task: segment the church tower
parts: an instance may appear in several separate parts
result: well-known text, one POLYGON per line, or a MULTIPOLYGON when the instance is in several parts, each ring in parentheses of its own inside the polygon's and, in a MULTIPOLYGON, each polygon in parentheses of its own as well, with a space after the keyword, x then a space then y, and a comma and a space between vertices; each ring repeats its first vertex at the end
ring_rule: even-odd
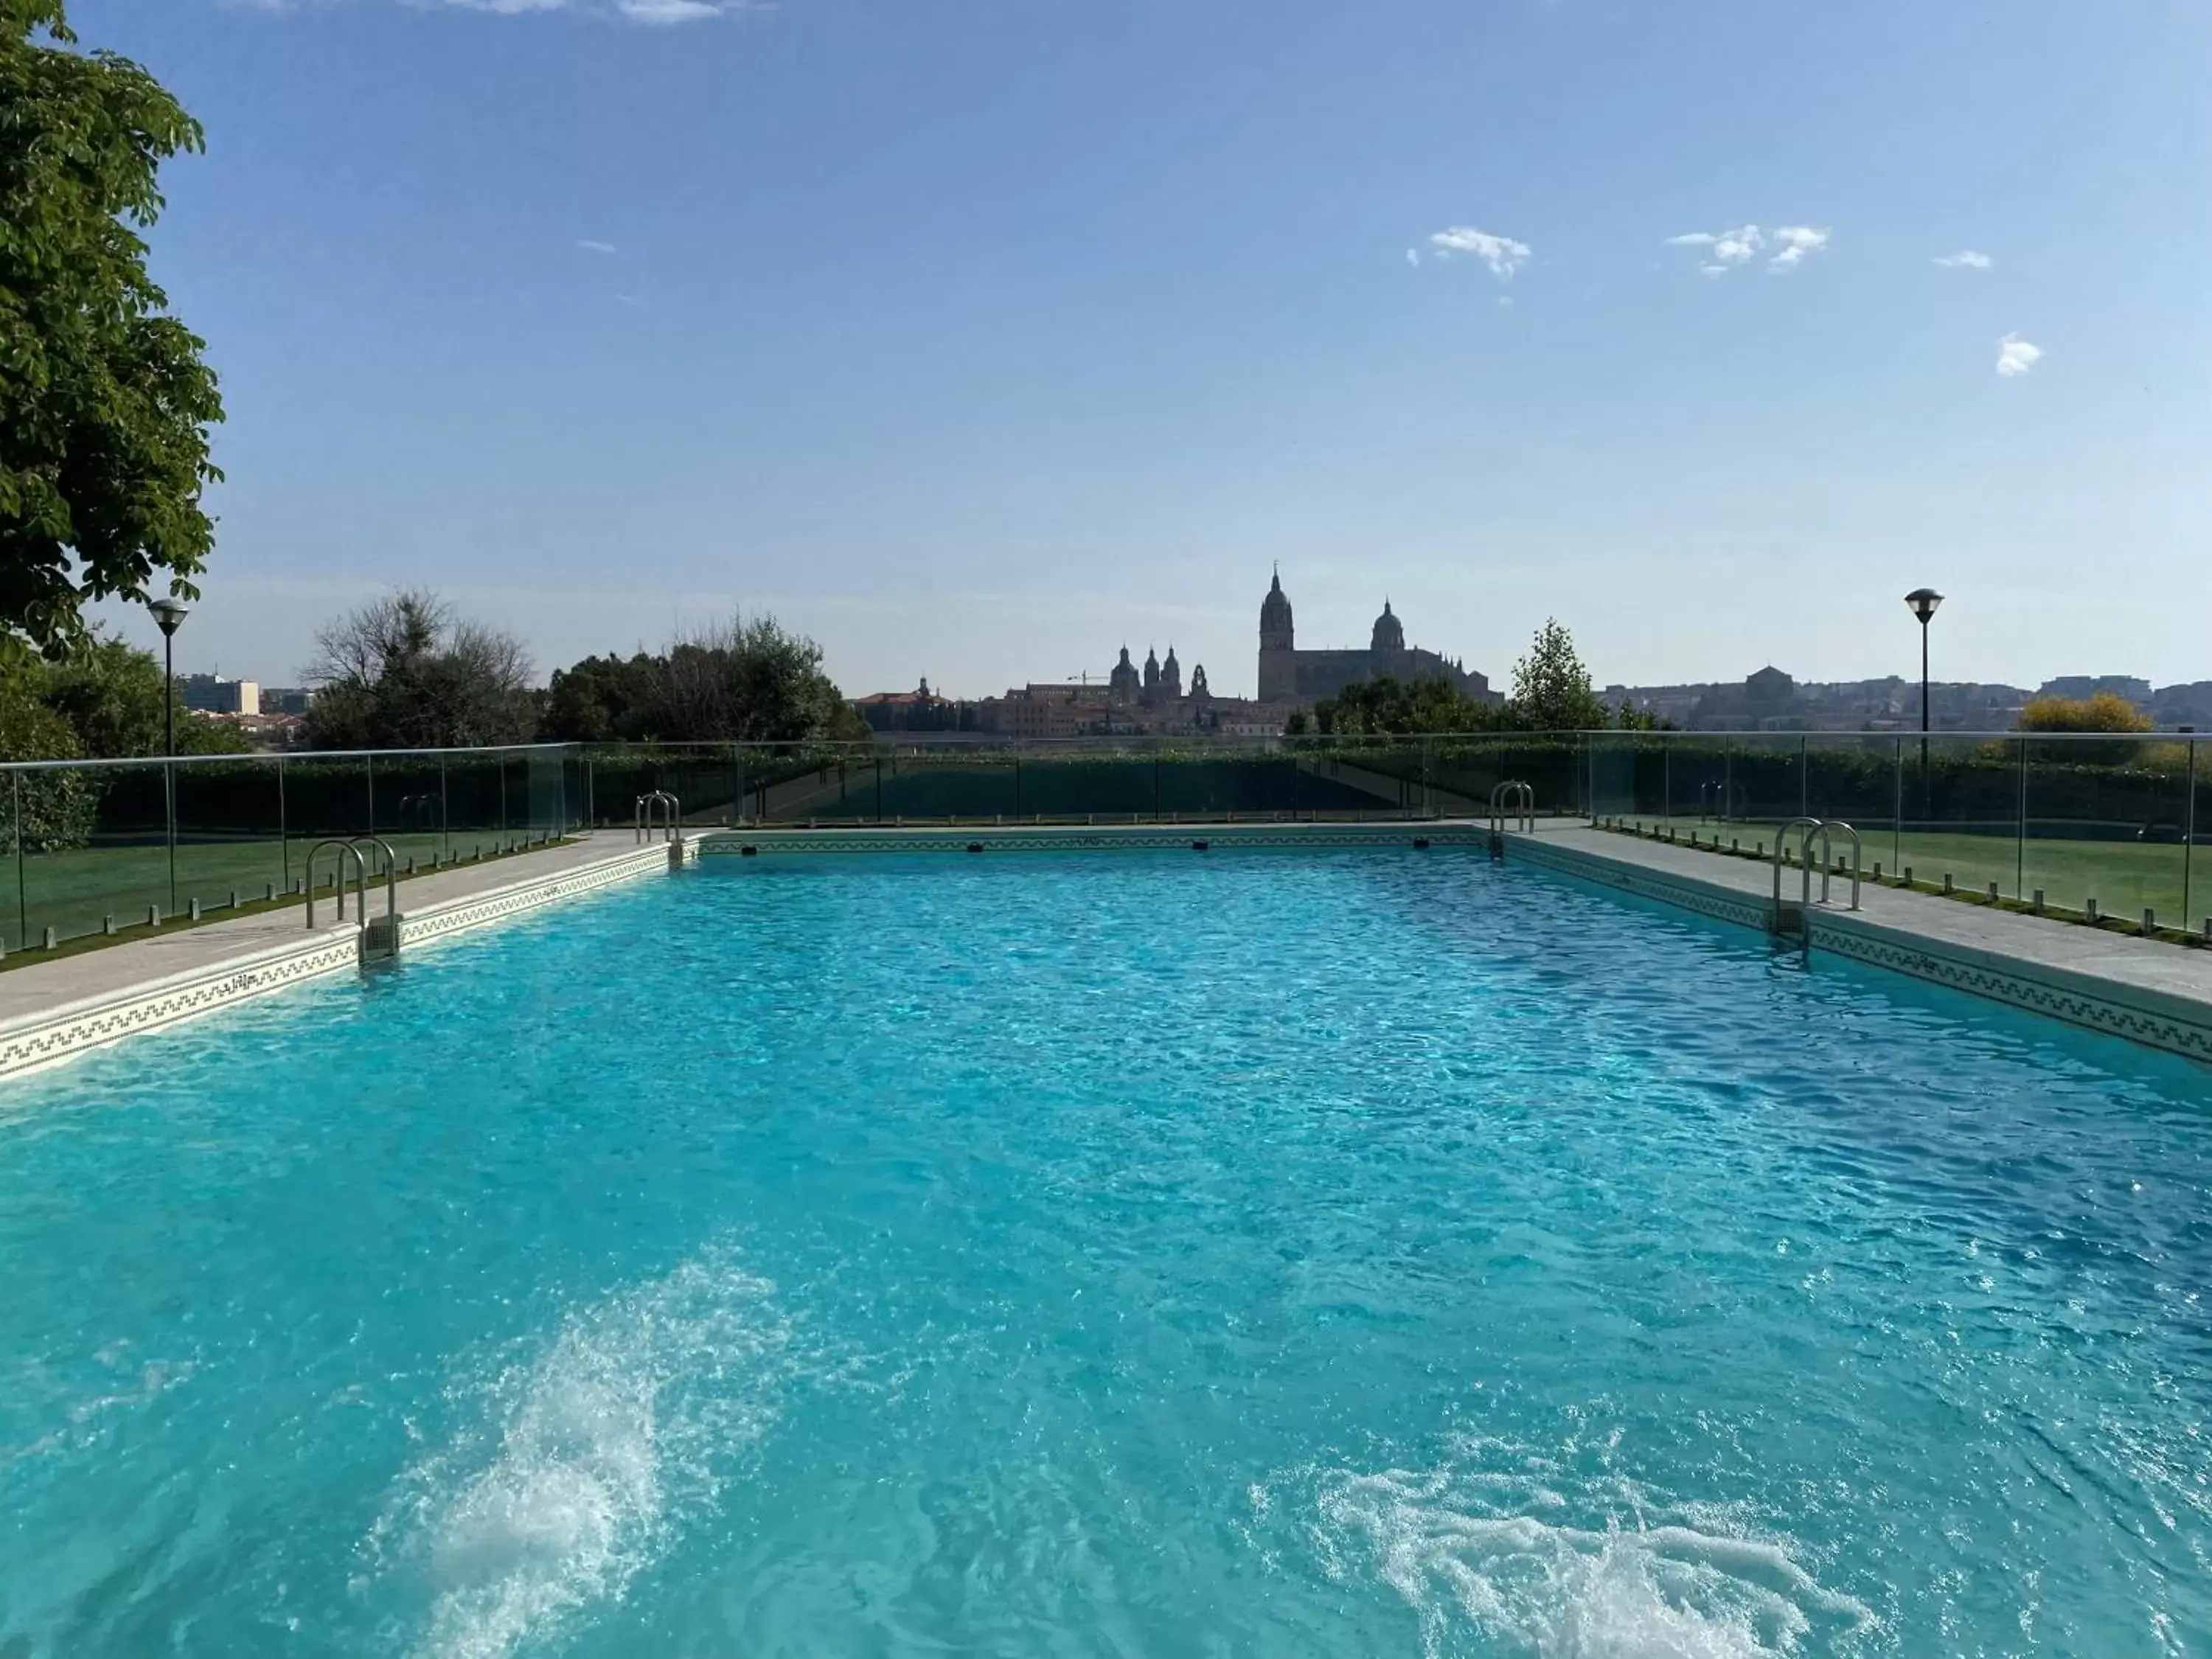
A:
POLYGON ((1258 696, 1263 702, 1291 701, 1297 696, 1293 617, 1291 605, 1281 586, 1278 570, 1261 609, 1258 696))
POLYGON ((1370 653, 1377 658, 1402 653, 1405 650, 1405 637, 1401 622, 1394 614, 1387 597, 1383 611, 1374 623, 1370 641, 1370 653))

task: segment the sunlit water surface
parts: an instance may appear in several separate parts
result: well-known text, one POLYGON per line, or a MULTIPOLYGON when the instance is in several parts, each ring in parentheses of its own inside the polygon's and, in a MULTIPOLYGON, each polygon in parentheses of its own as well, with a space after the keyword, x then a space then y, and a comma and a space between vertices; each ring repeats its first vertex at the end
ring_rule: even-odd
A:
POLYGON ((1900 981, 1771 953, 1762 939, 1444 850, 750 864, 645 883, 104 1053, 0 1093, 0 1656, 224 1656, 2154 1654, 2212 1651, 2205 1309, 2212 1073, 1900 981))

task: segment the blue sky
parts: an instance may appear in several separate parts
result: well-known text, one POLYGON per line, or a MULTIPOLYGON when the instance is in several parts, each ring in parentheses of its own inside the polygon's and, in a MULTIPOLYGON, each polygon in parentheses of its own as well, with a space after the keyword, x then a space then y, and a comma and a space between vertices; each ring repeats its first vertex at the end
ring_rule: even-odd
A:
POLYGON ((1908 587, 1939 586, 1938 676, 2027 681, 2080 671, 2212 678, 2211 9, 2197 0, 1772 4, 1771 0, 804 0, 726 9, 684 0, 75 0, 79 33, 145 61, 207 125, 210 152, 173 167, 155 269, 224 378, 219 551, 179 660, 281 683, 304 662, 315 622, 392 582, 425 583, 525 635, 544 667, 647 641, 732 605, 768 608, 820 638, 848 692, 931 682, 975 695, 1173 645, 1223 692, 1251 690, 1258 602, 1278 560, 1307 645, 1359 643, 1387 592, 1412 635, 1498 679, 1547 614, 1569 623, 1601 682, 1737 677, 1770 660, 1808 678, 1916 670, 1908 587))

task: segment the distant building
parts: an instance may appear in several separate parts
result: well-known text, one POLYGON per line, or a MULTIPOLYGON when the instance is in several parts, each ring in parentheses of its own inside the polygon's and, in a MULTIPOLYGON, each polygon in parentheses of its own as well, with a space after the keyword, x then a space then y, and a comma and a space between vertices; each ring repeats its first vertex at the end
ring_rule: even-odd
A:
POLYGON ((1306 705, 1336 695, 1352 684, 1388 674, 1401 681, 1441 679, 1475 701, 1501 702, 1501 695, 1492 692, 1486 677, 1432 651, 1407 647, 1403 627, 1387 599, 1382 614, 1374 621, 1368 649, 1301 650, 1296 647, 1293 611, 1277 574, 1261 609, 1258 690, 1260 702, 1306 705))
POLYGON ((253 681, 224 679, 210 673, 182 676, 178 683, 179 696, 186 708, 202 713, 235 715, 258 715, 261 711, 260 686, 253 681))
POLYGON ((2212 730, 2212 680, 2160 687, 2153 695, 2149 711, 2161 726, 2171 728, 2186 727, 2199 732, 2212 730))
POLYGON ((272 688, 263 690, 260 695, 260 705, 264 713, 290 715, 305 715, 307 712, 315 695, 310 688, 272 688))
POLYGON ((2102 693, 2120 696, 2140 708, 2148 709, 2154 696, 2149 681, 2128 675, 2081 676, 2063 676, 2045 682, 2037 691, 2036 696, 2083 700, 2102 693))
POLYGON ((915 691, 876 693, 854 700, 851 705, 876 732, 943 732, 971 729, 973 722, 966 706, 933 692, 924 677, 915 691))

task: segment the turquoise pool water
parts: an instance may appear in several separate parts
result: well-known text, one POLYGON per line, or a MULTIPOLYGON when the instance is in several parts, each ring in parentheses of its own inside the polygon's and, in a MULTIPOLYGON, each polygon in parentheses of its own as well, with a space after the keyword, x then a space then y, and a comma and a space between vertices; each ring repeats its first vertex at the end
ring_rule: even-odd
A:
POLYGON ((257 1656, 2184 1654, 2212 1644, 2205 1307, 2212 1073, 1894 979, 1772 955, 1757 938, 1442 850, 733 865, 632 885, 353 980, 320 983, 7 1087, 0 1107, 0 1656, 257 1656))

